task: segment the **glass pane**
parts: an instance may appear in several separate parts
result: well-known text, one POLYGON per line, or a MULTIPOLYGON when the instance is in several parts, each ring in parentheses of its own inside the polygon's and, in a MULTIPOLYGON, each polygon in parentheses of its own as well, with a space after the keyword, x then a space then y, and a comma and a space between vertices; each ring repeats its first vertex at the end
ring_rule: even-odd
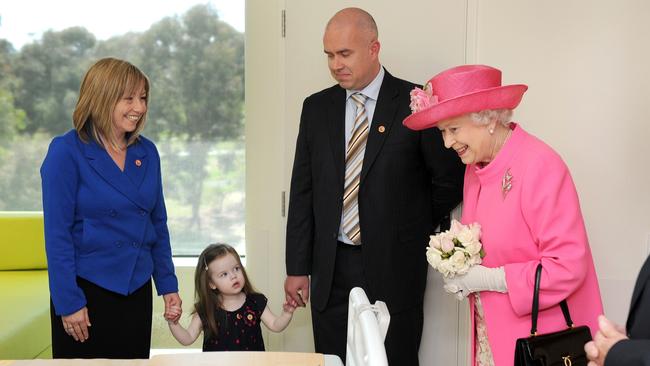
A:
POLYGON ((161 154, 164 188, 174 255, 196 255, 210 242, 228 242, 244 255, 245 159, 243 128, 244 65, 244 0, 198 1, 125 1, 97 2, 81 8, 76 0, 51 2, 23 0, 3 2, 0 12, 0 210, 41 210, 41 198, 39 168, 50 140, 72 128, 71 116, 78 96, 78 88, 84 73, 93 62, 102 57, 111 56, 128 60, 143 70, 151 80, 149 118, 143 134, 155 141, 161 154))

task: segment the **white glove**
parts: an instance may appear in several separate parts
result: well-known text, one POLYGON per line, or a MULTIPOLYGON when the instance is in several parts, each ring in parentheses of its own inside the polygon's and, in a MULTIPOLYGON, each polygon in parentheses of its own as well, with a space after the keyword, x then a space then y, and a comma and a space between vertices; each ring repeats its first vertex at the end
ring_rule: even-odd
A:
POLYGON ((455 294, 460 301, 471 293, 483 291, 494 291, 503 293, 507 293, 507 285, 505 275, 504 267, 490 268, 480 265, 475 265, 469 269, 468 273, 450 278, 444 278, 445 283, 444 288, 448 293, 455 294))

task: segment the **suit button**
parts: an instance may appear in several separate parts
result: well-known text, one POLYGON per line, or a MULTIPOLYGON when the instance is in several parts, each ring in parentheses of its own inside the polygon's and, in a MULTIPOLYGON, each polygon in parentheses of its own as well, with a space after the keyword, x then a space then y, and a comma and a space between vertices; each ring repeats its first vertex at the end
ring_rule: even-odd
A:
POLYGON ((122 247, 122 242, 120 241, 116 241, 115 244, 118 248, 122 247))
POLYGON ((139 212, 141 216, 144 216, 148 213, 144 210, 140 210, 140 212, 139 212))
POLYGON ((139 246, 140 245, 136 242, 133 242, 132 245, 134 248, 138 248, 139 246))
POLYGON ((117 215, 117 214, 116 210, 112 209, 109 212, 109 216, 114 217, 117 215))

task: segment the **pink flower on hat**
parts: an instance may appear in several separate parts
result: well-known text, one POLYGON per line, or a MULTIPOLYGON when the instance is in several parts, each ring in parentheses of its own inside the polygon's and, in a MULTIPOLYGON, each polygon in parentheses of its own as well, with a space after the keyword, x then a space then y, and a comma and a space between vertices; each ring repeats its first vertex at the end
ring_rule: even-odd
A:
POLYGON ((428 82, 423 89, 418 88, 414 88, 410 93, 410 99, 411 101, 410 106, 412 113, 414 113, 424 109, 431 105, 434 105, 438 103, 438 95, 432 95, 432 87, 430 82, 428 82))

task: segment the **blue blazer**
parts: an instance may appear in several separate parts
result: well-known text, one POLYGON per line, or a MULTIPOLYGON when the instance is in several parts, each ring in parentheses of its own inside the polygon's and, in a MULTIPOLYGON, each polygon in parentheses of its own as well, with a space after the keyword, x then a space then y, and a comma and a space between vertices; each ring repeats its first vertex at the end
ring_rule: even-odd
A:
POLYGON ((95 142, 83 143, 74 129, 65 134, 54 138, 51 143, 41 169, 44 222, 50 293, 57 315, 69 315, 84 307, 87 303, 84 294, 76 283, 76 276, 81 277, 106 289, 124 295, 132 293, 153 277, 159 295, 178 292, 178 285, 172 261, 166 211, 163 195, 159 155, 155 146, 151 141, 141 136, 138 142, 128 147, 123 173, 103 148, 95 142))

